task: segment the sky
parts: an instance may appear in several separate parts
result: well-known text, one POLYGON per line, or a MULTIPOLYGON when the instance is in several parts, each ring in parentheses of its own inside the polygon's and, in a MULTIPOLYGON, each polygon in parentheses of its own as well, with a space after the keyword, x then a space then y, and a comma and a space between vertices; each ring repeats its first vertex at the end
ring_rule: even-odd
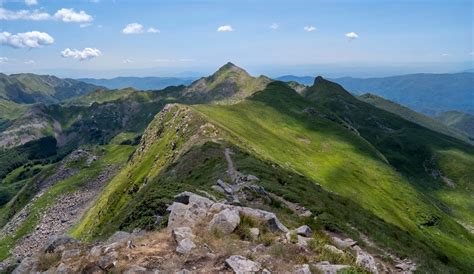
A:
POLYGON ((151 1, 137 0, 0 0, 0 71, 6 73, 29 72, 67 77, 161 76, 198 76, 210 73, 230 60, 253 74, 280 75, 324 75, 330 77, 347 76, 364 77, 423 72, 456 72, 473 68, 474 52, 474 9, 472 0, 401 0, 397 1, 369 0, 286 1, 252 0, 227 1, 223 0, 194 1, 174 0, 151 1))

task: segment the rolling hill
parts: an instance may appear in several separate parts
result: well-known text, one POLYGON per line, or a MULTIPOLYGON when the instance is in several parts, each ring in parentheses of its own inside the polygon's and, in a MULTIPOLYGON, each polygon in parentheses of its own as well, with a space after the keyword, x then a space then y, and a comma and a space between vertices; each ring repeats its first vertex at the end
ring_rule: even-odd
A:
POLYGON ((472 138, 474 139, 474 116, 469 114, 456 111, 447 111, 449 112, 445 112, 441 113, 437 116, 434 118, 449 126, 455 128, 467 134, 472 138))
POLYGON ((62 79, 54 76, 46 75, 39 75, 28 73, 7 75, 0 73, 0 98, 22 104, 28 104, 40 102, 48 104, 57 103, 63 100, 89 93, 97 89, 101 89, 102 87, 82 82, 72 79, 62 79))

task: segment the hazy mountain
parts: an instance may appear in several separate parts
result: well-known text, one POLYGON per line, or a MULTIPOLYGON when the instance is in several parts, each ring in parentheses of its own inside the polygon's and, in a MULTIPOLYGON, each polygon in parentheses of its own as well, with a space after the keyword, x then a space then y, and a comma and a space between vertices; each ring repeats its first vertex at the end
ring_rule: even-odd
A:
POLYGON ((74 97, 86 94, 102 87, 82 82, 72 79, 63 79, 49 75, 38 75, 29 73, 8 75, 0 73, 0 98, 18 103, 25 103, 27 104, 39 102, 50 104, 55 103, 74 97))
POLYGON ((80 81, 92 84, 106 87, 110 89, 116 89, 129 88, 129 87, 140 90, 156 90, 165 88, 171 86, 188 85, 197 78, 189 77, 117 77, 115 78, 107 79, 103 79, 83 78, 77 79, 80 81))

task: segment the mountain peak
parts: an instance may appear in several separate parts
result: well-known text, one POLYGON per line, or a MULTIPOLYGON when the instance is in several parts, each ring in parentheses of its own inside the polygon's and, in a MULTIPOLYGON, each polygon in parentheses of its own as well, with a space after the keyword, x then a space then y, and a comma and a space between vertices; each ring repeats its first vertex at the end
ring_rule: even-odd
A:
POLYGON ((213 75, 219 75, 223 73, 228 72, 244 73, 248 75, 248 73, 243 69, 237 66, 231 62, 228 62, 217 70, 213 75))

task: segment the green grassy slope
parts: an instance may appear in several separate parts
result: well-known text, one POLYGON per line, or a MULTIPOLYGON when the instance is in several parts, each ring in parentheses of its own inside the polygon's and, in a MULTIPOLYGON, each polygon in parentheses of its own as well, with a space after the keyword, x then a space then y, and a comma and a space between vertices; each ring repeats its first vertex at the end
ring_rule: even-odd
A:
POLYGON ((439 121, 438 120, 412 110, 408 108, 373 94, 364 94, 357 97, 357 98, 378 108, 392 113, 397 115, 409 121, 434 131, 457 138, 466 142, 470 142, 469 137, 466 133, 439 121))
POLYGON ((416 238, 421 239, 454 262, 470 268, 474 267, 469 258, 474 255, 474 237, 438 208, 416 187, 394 168, 386 163, 384 159, 371 145, 355 135, 322 119, 307 116, 303 110, 313 106, 291 90, 278 83, 269 86, 266 90, 239 104, 228 106, 201 106, 197 109, 232 135, 236 143, 241 143, 250 150, 263 157, 301 174, 319 183, 324 187, 351 199, 383 220, 411 233, 416 238), (430 226, 434 219, 437 225, 430 226))
POLYGON ((472 227, 474 218, 473 214, 474 202, 473 198, 474 183, 473 179, 464 177, 470 172, 469 165, 474 159, 474 147, 457 139, 432 131, 403 119, 391 113, 384 111, 364 102, 359 101, 337 84, 318 78, 315 85, 307 90, 306 97, 318 106, 329 109, 339 117, 358 130, 359 134, 376 147, 396 170, 406 177, 411 184, 420 192, 425 194, 439 207, 462 223, 472 227), (445 155, 451 155, 449 167, 445 155))
POLYGON ((349 224, 371 236, 378 244, 404 256, 414 257, 421 262, 425 271, 463 271, 474 268, 470 259, 474 253, 474 237, 440 210, 403 176, 387 163, 386 158, 370 143, 330 120, 312 115, 305 110, 315 107, 283 83, 272 83, 263 91, 235 105, 172 106, 157 115, 146 131, 138 148, 124 169, 112 180, 94 206, 76 228, 72 231, 72 235, 85 239, 103 237, 118 229, 130 230, 135 227, 154 228, 157 214, 164 214, 166 206, 175 194, 184 190, 204 190, 215 195, 210 188, 217 178, 226 179, 223 147, 234 147, 237 166, 261 177, 263 186, 272 191, 304 205, 317 213, 319 222, 327 228, 356 235, 349 224))

